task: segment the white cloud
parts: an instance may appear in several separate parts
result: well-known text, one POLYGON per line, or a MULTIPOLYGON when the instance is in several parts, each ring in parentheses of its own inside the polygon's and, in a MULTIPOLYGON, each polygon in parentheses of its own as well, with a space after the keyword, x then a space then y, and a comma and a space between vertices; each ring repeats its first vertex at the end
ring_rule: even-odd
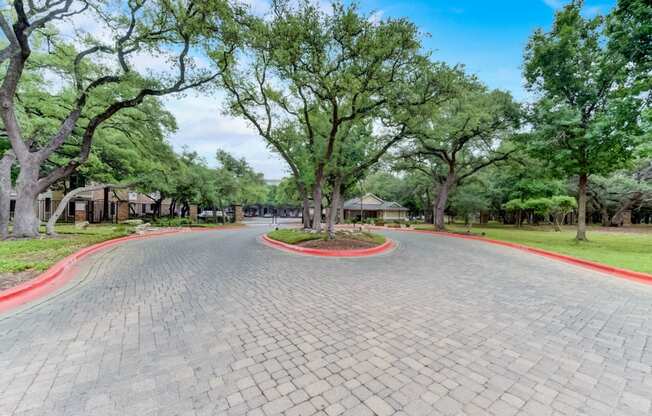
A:
POLYGON ((224 115, 221 110, 221 95, 208 96, 197 94, 190 94, 182 98, 166 97, 164 101, 168 110, 176 117, 178 124, 178 131, 170 137, 170 141, 176 150, 180 150, 184 146, 197 152, 208 161, 211 166, 215 165, 215 154, 218 149, 222 149, 238 157, 244 157, 256 171, 263 173, 266 178, 275 179, 288 176, 287 167, 284 161, 268 149, 263 139, 242 119, 224 115))
POLYGON ((368 21, 375 25, 376 25, 380 23, 381 22, 384 15, 384 11, 382 10, 377 10, 379 11, 375 11, 369 16, 368 21))
POLYGON ((544 3, 550 7, 554 9, 557 9, 563 7, 565 2, 561 0, 543 0, 544 3))

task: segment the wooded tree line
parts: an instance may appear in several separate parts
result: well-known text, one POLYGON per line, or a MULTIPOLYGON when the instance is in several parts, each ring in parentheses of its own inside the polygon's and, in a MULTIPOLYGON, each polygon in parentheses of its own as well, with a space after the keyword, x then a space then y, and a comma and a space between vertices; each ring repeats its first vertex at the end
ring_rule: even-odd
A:
POLYGON ((38 194, 74 173, 131 169, 129 161, 152 164, 137 179, 162 197, 173 193, 181 205, 195 197, 208 206, 222 206, 224 196, 257 189, 251 173, 238 177, 238 161, 218 152, 221 169, 210 170, 191 153, 149 158, 151 147, 165 148, 165 134, 175 128, 173 119, 164 111, 158 97, 194 89, 210 95, 215 89, 226 93, 226 111, 245 120, 287 164, 292 178, 284 183, 283 194, 301 200, 305 228, 321 231, 321 206, 328 205, 327 228, 332 235, 345 196, 356 193, 361 181, 382 183, 377 193, 393 187, 395 178, 414 195, 407 206, 425 213, 442 230, 446 210, 468 215, 491 205, 503 212, 518 212, 516 199, 531 205, 527 209, 555 217, 574 208, 565 195, 577 196, 578 239, 585 239, 586 210, 601 202, 609 216, 614 207, 613 180, 617 176, 634 187, 626 196, 633 206, 648 200, 650 195, 634 186, 649 180, 644 171, 650 157, 650 72, 652 7, 646 0, 620 0, 608 16, 584 17, 582 1, 574 1, 557 12, 552 29, 531 34, 524 56, 524 75, 535 102, 518 104, 509 93, 490 89, 462 67, 438 62, 423 51, 419 29, 407 19, 373 19, 354 4, 333 3, 329 11, 312 2, 273 1, 268 15, 255 16, 245 7, 230 1, 158 0, 124 0, 114 3, 63 0, 15 1, 0 15, 0 25, 6 38, 0 54, 4 77, 0 92, 4 154, 0 167, 0 225, 6 230, 9 185, 18 193, 13 233, 15 237, 38 235, 38 223, 33 207, 38 194), (97 24, 91 32, 67 33, 63 23, 80 15, 92 15, 97 24), (519 171, 537 186, 560 185, 556 190, 520 195, 516 185, 519 171), (149 69, 132 63, 145 57, 165 63, 149 69), (379 162, 399 175, 378 175, 379 162), (632 183, 628 174, 643 166, 643 172, 632 183), (175 173, 188 172, 184 180, 175 173), (568 183, 577 184, 569 193, 568 183))

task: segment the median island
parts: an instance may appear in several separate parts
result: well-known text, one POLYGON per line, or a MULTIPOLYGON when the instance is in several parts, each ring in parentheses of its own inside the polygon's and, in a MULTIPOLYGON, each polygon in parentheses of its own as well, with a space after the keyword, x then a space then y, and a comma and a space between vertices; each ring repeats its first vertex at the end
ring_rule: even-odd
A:
POLYGON ((366 256, 381 253, 393 247, 393 243, 382 235, 368 232, 348 230, 338 230, 331 239, 326 232, 320 233, 295 229, 279 229, 270 232, 263 238, 266 242, 280 248, 304 254, 327 256, 366 256))

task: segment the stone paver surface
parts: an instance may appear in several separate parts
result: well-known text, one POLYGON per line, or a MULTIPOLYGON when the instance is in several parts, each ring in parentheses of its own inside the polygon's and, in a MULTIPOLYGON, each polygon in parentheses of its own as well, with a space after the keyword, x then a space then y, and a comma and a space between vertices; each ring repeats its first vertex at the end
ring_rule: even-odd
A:
POLYGON ((32 308, 0 318, 0 415, 286 415, 290 416, 549 415, 652 415, 652 288, 504 248, 473 241, 393 232, 400 245, 393 253, 360 259, 333 259, 298 256, 263 246, 255 238, 264 230, 257 228, 187 234, 130 242, 90 258, 80 265, 79 278, 67 291, 32 308))

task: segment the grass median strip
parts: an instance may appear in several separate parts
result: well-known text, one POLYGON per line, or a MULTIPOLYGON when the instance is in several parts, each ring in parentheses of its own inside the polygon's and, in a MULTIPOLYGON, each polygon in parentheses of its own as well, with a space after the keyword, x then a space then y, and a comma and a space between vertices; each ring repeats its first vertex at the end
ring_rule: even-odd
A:
MULTIPOLYGON (((266 235, 270 238, 274 240, 289 244, 297 245, 308 241, 319 240, 327 240, 328 234, 324 232, 317 233, 298 229, 279 229, 270 232, 266 235)), ((385 237, 379 234, 364 232, 353 232, 337 231, 335 234, 335 240, 353 240, 360 241, 376 245, 381 245, 386 241, 385 237)))
MULTIPOLYGON (((560 232, 538 228, 517 228, 513 226, 492 225, 485 226, 473 226, 471 232, 475 234, 483 233, 486 238, 521 244, 604 264, 616 267, 647 273, 652 273, 652 233, 642 232, 625 232, 589 230, 588 234, 589 242, 579 242, 574 239, 575 234, 574 230, 566 229, 560 232)), ((468 229, 461 225, 452 224, 447 227, 448 231, 457 232, 464 232, 468 229)), ((425 230, 433 230, 432 225, 422 225, 414 228, 425 230)))
POLYGON ((71 225, 57 226, 57 236, 32 239, 26 239, 8 240, 0 242, 0 273, 14 273, 28 270, 41 271, 45 270, 59 260, 80 249, 100 242, 132 234, 135 227, 119 225, 110 225, 90 226, 85 229, 77 229, 71 225))

